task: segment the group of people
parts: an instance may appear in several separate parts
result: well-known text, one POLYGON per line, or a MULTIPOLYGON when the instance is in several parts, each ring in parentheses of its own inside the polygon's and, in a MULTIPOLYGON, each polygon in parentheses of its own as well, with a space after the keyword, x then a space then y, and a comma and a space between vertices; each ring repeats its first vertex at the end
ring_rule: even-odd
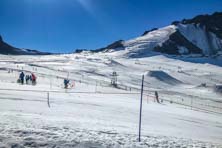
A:
POLYGON ((31 73, 31 75, 25 75, 24 72, 21 72, 19 76, 18 83, 24 84, 24 80, 25 81, 27 85, 28 84, 31 82, 32 85, 35 85, 36 83, 36 81, 37 77, 33 74, 35 73, 31 73))
MULTIPOLYGON (((18 83, 24 84, 24 83, 28 84, 32 83, 30 84, 35 85, 36 83, 36 79, 37 79, 36 75, 33 74, 35 73, 31 73, 31 75, 24 75, 26 74, 22 71, 19 75, 18 83)), ((67 77, 67 79, 64 79, 64 88, 67 89, 68 89, 69 84, 72 88, 73 86, 74 85, 70 85, 70 81, 67 77)))

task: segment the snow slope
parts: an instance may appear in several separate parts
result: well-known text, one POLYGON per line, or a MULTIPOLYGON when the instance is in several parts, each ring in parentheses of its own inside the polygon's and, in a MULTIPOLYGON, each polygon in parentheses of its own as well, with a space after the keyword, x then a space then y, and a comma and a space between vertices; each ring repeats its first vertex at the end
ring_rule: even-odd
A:
POLYGON ((0 56, 0 147, 115 147, 222 147, 222 123, 221 94, 216 93, 213 88, 215 84, 221 84, 222 74, 222 67, 204 63, 212 60, 219 65, 221 60, 206 58, 201 58, 202 62, 197 63, 197 58, 184 57, 180 59, 161 55, 152 56, 138 59, 121 57, 116 53, 99 53, 95 54, 86 52, 79 54, 39 56, 0 56), (144 85, 142 127, 142 142, 138 142, 138 121, 141 78, 142 74, 146 74, 144 85), (38 77, 36 86, 28 85, 20 85, 16 83, 18 75, 22 69, 27 74, 34 72, 38 77), (110 75, 113 71, 117 71, 120 90, 109 86, 110 80, 110 75), (74 87, 67 90, 62 89, 63 79, 69 77, 74 87), (154 90, 159 92, 160 99, 163 99, 163 104, 158 104, 154 102, 154 90), (47 97, 49 91, 49 97, 50 109, 48 106, 47 97), (206 87, 203 86, 202 83, 206 83, 206 87))
POLYGON ((174 33, 176 30, 176 26, 172 25, 156 30, 155 30, 143 36, 133 39, 129 40, 124 42, 125 50, 129 52, 126 53, 131 57, 135 54, 147 54, 149 50, 153 50, 157 45, 161 46, 162 44, 163 43, 168 40, 170 35, 174 33))
MULTIPOLYGON (((218 37, 215 33, 211 32, 207 27, 201 24, 189 24, 177 23, 179 24, 170 25, 166 27, 151 31, 147 33, 142 36, 138 37, 125 41, 121 41, 120 44, 117 40, 118 44, 118 48, 110 48, 116 46, 108 46, 103 50, 99 52, 113 52, 113 55, 117 55, 122 57, 135 58, 148 57, 152 54, 158 54, 152 52, 154 51, 161 52, 166 54, 183 55, 191 55, 196 54, 208 56, 217 55, 221 54, 222 50, 222 38, 218 37)), ((116 42, 112 44, 115 45, 116 42)))

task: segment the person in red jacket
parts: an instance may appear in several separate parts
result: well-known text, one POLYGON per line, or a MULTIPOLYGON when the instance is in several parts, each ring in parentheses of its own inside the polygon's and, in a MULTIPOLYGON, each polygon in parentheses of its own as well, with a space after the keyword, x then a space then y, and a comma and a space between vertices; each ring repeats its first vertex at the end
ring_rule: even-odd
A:
POLYGON ((35 75, 32 73, 31 76, 32 84, 35 85, 36 83, 36 79, 37 79, 35 75))

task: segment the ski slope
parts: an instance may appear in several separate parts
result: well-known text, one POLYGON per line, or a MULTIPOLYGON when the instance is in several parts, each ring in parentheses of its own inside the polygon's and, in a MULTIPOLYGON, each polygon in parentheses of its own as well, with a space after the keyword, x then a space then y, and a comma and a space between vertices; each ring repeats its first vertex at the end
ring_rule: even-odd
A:
POLYGON ((123 51, 108 53, 99 53, 95 54, 86 52, 79 54, 56 55, 44 56, 0 56, 0 147, 222 147, 222 109, 220 108, 222 103, 221 94, 216 92, 213 87, 217 84, 221 84, 222 76, 221 59, 182 57, 172 57, 161 55, 155 55, 148 57, 136 59, 120 56, 123 51), (143 102, 142 125, 142 141, 138 143, 138 130, 141 76, 145 75, 143 102), (28 85, 19 85, 16 81, 21 70, 28 74, 33 71, 38 77, 36 86, 28 85), (110 75, 114 70, 118 73, 118 79, 119 89, 115 88, 109 86, 110 80, 110 75), (74 87, 65 90, 63 88, 63 79, 68 77, 74 87), (161 100, 163 98, 163 104, 154 103, 154 91, 158 91, 161 100), (48 92, 50 108, 48 105, 48 92), (215 63, 214 65, 206 63, 215 63), (204 82, 206 86, 202 85, 204 82))

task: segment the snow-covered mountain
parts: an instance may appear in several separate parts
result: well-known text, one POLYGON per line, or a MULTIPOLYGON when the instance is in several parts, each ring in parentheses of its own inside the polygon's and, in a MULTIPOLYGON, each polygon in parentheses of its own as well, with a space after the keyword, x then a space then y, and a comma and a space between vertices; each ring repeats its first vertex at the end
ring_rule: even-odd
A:
MULTIPOLYGON (((109 147, 126 147, 133 148, 156 147, 205 147, 222 148, 222 99, 221 95, 222 81, 222 55, 216 58, 197 56, 177 56, 158 53, 179 54, 199 53, 209 55, 220 51, 221 37, 220 26, 208 20, 210 25, 202 25, 208 23, 199 19, 184 20, 163 28, 147 31, 140 37, 127 41, 119 40, 105 47, 92 52, 81 48, 74 54, 67 54, 36 56, 31 55, 19 56, 0 55, 0 147, 87 147, 96 147, 100 148, 109 147), (22 70, 27 75, 34 73, 37 78, 37 84, 33 85, 29 79, 24 85, 16 83, 22 70), (141 142, 138 142, 138 124, 141 96, 143 101, 142 114, 141 142), (64 79, 70 79, 69 89, 64 89, 64 79), (141 93, 141 79, 144 75, 143 96, 141 93), (155 96, 157 90, 161 104, 157 103, 155 96), (112 87, 111 82, 117 79, 117 87, 112 87)), ((16 49, 2 42, 4 49, 16 49)))
POLYGON ((51 53, 36 51, 38 50, 23 49, 16 48, 10 45, 3 41, 2 37, 0 35, 0 54, 13 55, 47 55, 51 53))
POLYGON ((174 22, 170 25, 162 28, 156 29, 157 28, 145 32, 142 36, 129 40, 125 41, 121 40, 113 43, 106 47, 96 50, 98 52, 118 52, 128 57, 143 57, 150 54, 150 52, 154 51, 169 54, 179 55, 190 54, 199 54, 208 56, 209 55, 216 55, 222 51, 222 12, 217 12, 211 15, 201 15, 197 16, 192 19, 177 21, 174 22))

